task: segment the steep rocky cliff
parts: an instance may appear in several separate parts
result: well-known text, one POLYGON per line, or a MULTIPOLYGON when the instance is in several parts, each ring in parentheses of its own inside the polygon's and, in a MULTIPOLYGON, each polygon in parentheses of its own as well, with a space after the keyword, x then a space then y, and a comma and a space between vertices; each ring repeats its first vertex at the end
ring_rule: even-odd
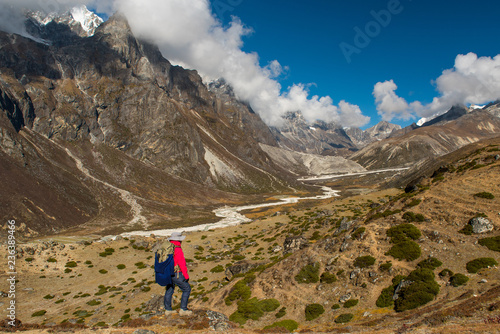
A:
POLYGON ((260 147, 257 139, 264 144, 277 145, 269 129, 248 105, 237 101, 226 92, 210 91, 196 72, 171 65, 153 44, 135 38, 123 16, 115 15, 96 29, 93 37, 82 36, 65 23, 51 22, 36 29, 37 20, 28 21, 33 30, 40 33, 35 40, 0 32, 0 151, 3 168, 13 173, 2 179, 2 199, 9 203, 9 209, 1 212, 5 218, 22 217, 29 228, 40 231, 55 230, 93 221, 104 227, 104 222, 128 222, 129 228, 137 223, 145 225, 160 224, 162 217, 167 217, 166 221, 179 219, 183 210, 194 213, 195 219, 209 216, 189 209, 190 205, 207 206, 237 201, 239 197, 219 190, 252 194, 289 190, 290 174, 274 164, 260 147), (80 218, 72 218, 57 208, 65 206, 80 218), (57 201, 47 196, 45 202, 39 200, 44 192, 53 194, 57 201), (19 203, 29 202, 40 209, 34 210, 19 203), (25 190, 30 183, 36 196, 25 190), (9 197, 9 188, 14 188, 16 196, 9 197))

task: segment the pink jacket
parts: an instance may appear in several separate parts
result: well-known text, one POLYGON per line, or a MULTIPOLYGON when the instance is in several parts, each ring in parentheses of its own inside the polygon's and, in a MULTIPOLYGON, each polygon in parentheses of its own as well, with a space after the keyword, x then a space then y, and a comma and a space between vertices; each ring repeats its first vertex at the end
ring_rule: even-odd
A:
POLYGON ((169 241, 176 246, 177 246, 174 251, 174 264, 175 266, 179 266, 179 268, 183 275, 186 280, 190 279, 189 278, 186 262, 183 251, 181 247, 181 243, 182 242, 174 240, 169 241))

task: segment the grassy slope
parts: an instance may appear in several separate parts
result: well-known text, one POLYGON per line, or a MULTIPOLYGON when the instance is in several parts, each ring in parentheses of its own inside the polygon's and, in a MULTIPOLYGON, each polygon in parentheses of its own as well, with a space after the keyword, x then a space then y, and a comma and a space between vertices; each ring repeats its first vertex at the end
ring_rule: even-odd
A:
MULTIPOLYGON (((405 324, 414 324, 414 331, 461 331, 462 326, 476 327, 480 330, 491 330, 483 322, 487 317, 498 316, 499 283, 500 275, 496 269, 485 269, 476 274, 468 274, 465 268, 466 262, 479 257, 492 257, 499 260, 499 254, 475 243, 483 235, 464 235, 457 232, 477 213, 485 213, 497 228, 499 224, 500 198, 500 161, 490 158, 498 153, 498 143, 453 159, 451 170, 440 177, 423 179, 420 184, 420 191, 409 196, 401 196, 401 191, 394 190, 320 202, 303 203, 298 207, 283 207, 249 213, 255 222, 236 227, 190 234, 184 247, 187 258, 192 259, 190 266, 194 292, 191 304, 195 309, 210 308, 229 315, 236 310, 236 303, 226 306, 224 299, 237 279, 226 284, 223 272, 213 274, 210 270, 219 265, 223 267, 236 262, 234 255, 239 254, 254 262, 268 262, 281 256, 281 252, 275 250, 289 234, 303 235, 307 239, 311 239, 317 231, 322 238, 310 241, 310 246, 256 275, 255 281, 251 284, 252 296, 260 299, 275 298, 288 309, 284 319, 293 319, 300 323, 300 329, 318 331, 340 331, 344 325, 335 325, 333 321, 341 313, 354 313, 354 319, 349 325, 358 330, 368 330, 382 333, 400 328, 405 324), (443 262, 442 266, 434 270, 440 291, 435 300, 416 310, 397 313, 388 308, 376 308, 375 303, 381 290, 389 285, 392 278, 398 274, 406 275, 415 268, 417 263, 431 255, 443 262), (385 232, 390 227, 403 222, 402 216, 405 211, 424 214, 426 221, 413 223, 422 231, 422 237, 417 241, 422 251, 420 258, 411 262, 399 261, 385 254, 391 246, 385 232), (320 274, 327 269, 336 274, 339 280, 332 284, 297 284, 293 278, 306 263, 320 263, 320 274), (436 275, 444 268, 467 275, 470 279, 466 285, 457 288, 447 285, 448 279, 436 275), (354 259, 367 255, 375 256, 376 263, 351 279, 354 259), (305 321, 304 308, 309 303, 322 303, 327 311, 314 321, 305 321), (400 209, 404 212, 366 222, 366 215, 374 202, 382 206, 371 212, 400 209), (366 227, 366 232, 362 240, 351 240, 346 252, 338 252, 345 237, 358 227, 366 227), (353 308, 332 310, 331 306, 339 302, 339 298, 348 292, 360 302, 353 308), (336 227, 343 216, 357 218, 356 223, 349 231, 336 235, 336 227), (486 190, 496 196, 494 200, 480 199, 472 195, 486 190), (393 265, 391 272, 381 271, 377 266, 389 260, 393 265), (475 159, 480 168, 465 168, 475 159), (417 205, 408 207, 415 199, 421 200, 417 205), (449 321, 448 327, 442 328, 442 323, 449 321), (277 210, 284 214, 272 216, 277 210)), ((141 262, 151 264, 151 253, 135 248, 129 239, 106 244, 94 243, 88 246, 67 244, 64 250, 45 251, 18 259, 22 279, 18 284, 19 318, 26 322, 42 323, 53 322, 57 323, 69 318, 79 319, 72 312, 83 309, 92 312, 92 316, 84 319, 86 325, 103 321, 108 324, 114 324, 127 314, 134 318, 144 311, 143 303, 151 299, 152 294, 163 294, 162 288, 150 283, 150 291, 137 284, 152 281, 152 270, 148 268, 139 269, 135 264, 141 262), (94 296, 100 284, 124 289, 94 296), (72 260, 81 262, 69 273, 64 273, 64 265, 72 260), (105 257, 98 256, 107 246, 115 249, 113 255, 105 257), (45 317, 30 317, 35 310, 47 310, 45 317), (98 299, 102 302, 98 305, 91 306, 86 303, 98 299), (127 266, 120 271, 115 266, 122 263, 127 266), (83 263, 88 260, 92 262, 92 269, 83 263), (58 262, 46 262, 52 255, 58 262), (33 257, 32 262, 26 262, 26 257, 33 257), (44 299, 48 294, 55 296, 51 299, 44 299), (106 274, 98 273, 102 269, 108 270, 106 274), (87 293, 91 296, 75 298, 87 293)), ((257 321, 249 320, 244 328, 261 328, 278 320, 271 311, 257 321)), ((498 236, 498 229, 483 236, 498 236)), ((166 319, 159 318, 165 325, 175 326, 166 319)))

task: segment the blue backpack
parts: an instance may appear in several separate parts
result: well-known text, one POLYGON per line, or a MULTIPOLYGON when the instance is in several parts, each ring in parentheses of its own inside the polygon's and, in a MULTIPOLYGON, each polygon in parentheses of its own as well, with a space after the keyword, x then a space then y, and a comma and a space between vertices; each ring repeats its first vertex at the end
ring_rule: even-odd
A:
POLYGON ((161 286, 166 286, 172 284, 172 278, 175 274, 174 269, 174 251, 178 246, 169 243, 164 247, 160 248, 155 254, 155 263, 154 267, 155 271, 155 281, 161 286), (164 261, 160 262, 161 259, 165 258, 166 255, 166 259, 164 261))

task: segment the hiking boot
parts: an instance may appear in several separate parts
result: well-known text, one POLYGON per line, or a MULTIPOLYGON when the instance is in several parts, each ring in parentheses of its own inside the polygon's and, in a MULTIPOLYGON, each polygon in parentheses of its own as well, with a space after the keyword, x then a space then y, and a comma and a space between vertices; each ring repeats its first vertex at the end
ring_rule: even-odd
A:
POLYGON ((176 313, 176 311, 172 310, 165 310, 165 315, 168 316, 169 316, 176 313))
POLYGON ((189 316, 193 314, 193 311, 189 310, 181 310, 183 309, 179 310, 179 315, 182 316, 189 316))

